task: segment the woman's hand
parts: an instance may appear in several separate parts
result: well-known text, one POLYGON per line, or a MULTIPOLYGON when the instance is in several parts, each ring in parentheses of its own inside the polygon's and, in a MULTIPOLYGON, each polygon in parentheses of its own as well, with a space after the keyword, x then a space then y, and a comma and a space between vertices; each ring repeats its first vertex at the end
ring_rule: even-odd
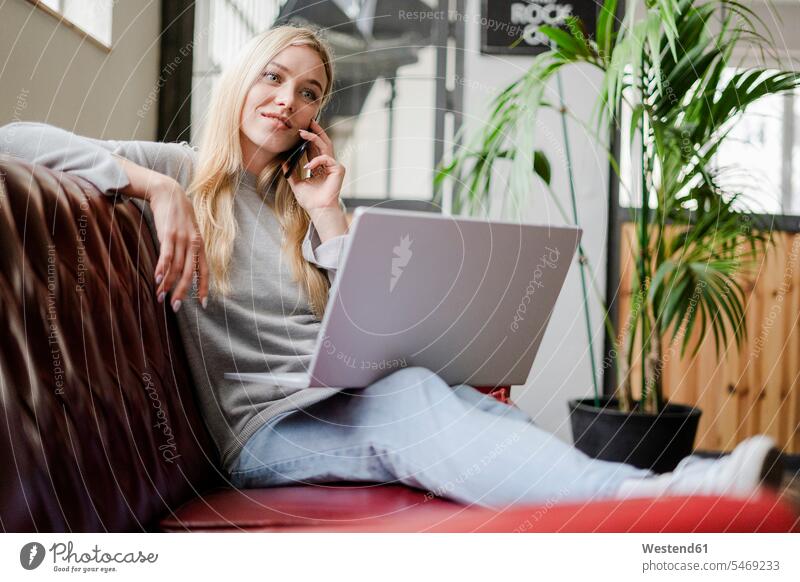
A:
POLYGON ((204 246, 192 205, 180 184, 173 178, 137 164, 123 157, 116 156, 119 163, 128 176, 129 184, 119 191, 123 194, 148 201, 152 210, 160 246, 160 255, 154 275, 156 280, 158 301, 163 302, 167 292, 175 285, 172 294, 172 307, 175 312, 179 309, 196 271, 199 275, 198 288, 198 298, 205 309, 207 303, 208 285, 208 271, 204 246))
POLYGON ((158 299, 162 303, 168 291, 172 289, 171 303, 173 311, 177 312, 191 284, 195 272, 199 273, 198 290, 198 298, 205 309, 208 291, 208 269, 203 241, 196 219, 193 206, 182 187, 173 179, 166 176, 155 185, 150 185, 148 198, 154 217, 157 233, 161 245, 159 260, 155 271, 158 299))
MULTIPOLYGON (((313 214, 315 210, 339 207, 339 198, 345 173, 345 168, 335 160, 332 141, 321 126, 317 122, 312 120, 310 128, 313 131, 300 130, 300 137, 310 142, 306 152, 310 162, 303 167, 312 171, 310 178, 304 180, 296 178, 294 173, 288 177, 288 181, 298 202, 309 214, 313 214)), ((284 161, 283 172, 287 170, 287 165, 284 161)))

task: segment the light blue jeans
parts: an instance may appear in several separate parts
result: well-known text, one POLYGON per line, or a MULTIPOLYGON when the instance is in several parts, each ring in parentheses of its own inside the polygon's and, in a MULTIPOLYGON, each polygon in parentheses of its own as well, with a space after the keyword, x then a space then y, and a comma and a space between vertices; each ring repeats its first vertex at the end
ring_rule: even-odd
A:
POLYGON ((401 483, 427 491, 426 500, 439 496, 460 502, 498 509, 513 503, 551 504, 613 497, 623 479, 648 476, 652 473, 629 465, 593 459, 540 428, 521 409, 504 404, 466 384, 451 387, 435 373, 421 366, 401 369, 364 388, 345 390, 307 408, 282 415, 260 428, 246 443, 231 474, 232 486, 243 488, 345 481, 401 483))

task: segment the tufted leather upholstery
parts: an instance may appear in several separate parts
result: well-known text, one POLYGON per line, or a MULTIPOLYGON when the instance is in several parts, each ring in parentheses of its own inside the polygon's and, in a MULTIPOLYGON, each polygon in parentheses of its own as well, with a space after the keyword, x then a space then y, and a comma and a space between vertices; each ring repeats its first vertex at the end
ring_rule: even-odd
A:
POLYGON ((172 314, 155 300, 152 276, 155 264, 155 247, 137 206, 104 196, 79 178, 0 157, 0 329, 4 330, 0 355, 0 383, 3 426, 0 430, 0 522, 5 530, 72 531, 137 530, 154 528, 165 513, 216 482, 214 450, 195 405, 185 358, 172 314))
MULTIPOLYGON (((568 506, 514 507, 499 513, 462 506, 401 485, 351 483, 239 491, 224 487, 214 449, 197 408, 184 355, 172 312, 156 302, 152 276, 156 259, 154 244, 137 206, 126 199, 108 198, 80 179, 0 156, 0 421, 0 525, 4 531, 139 531, 143 530, 294 531, 788 531, 798 526, 789 507, 769 497, 751 502, 711 498, 595 503, 568 506)), ((501 400, 508 401, 509 390, 485 389, 501 400)))

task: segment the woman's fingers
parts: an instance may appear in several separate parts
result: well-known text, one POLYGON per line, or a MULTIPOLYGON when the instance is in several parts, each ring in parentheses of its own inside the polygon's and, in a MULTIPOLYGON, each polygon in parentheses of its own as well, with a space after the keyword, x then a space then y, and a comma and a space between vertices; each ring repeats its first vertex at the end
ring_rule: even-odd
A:
POLYGON ((326 142, 319 134, 301 129, 299 131, 301 137, 310 142, 323 154, 333 155, 332 144, 326 142))
POLYGON ((304 140, 309 141, 315 144, 319 147, 325 143, 320 136, 308 130, 300 129, 299 132, 300 135, 304 140))
MULTIPOLYGON (((183 237, 178 235, 175 241, 175 249, 174 256, 167 274, 163 283, 164 290, 168 292, 173 288, 182 274, 186 258, 187 249, 187 245, 183 237)), ((171 302, 174 311, 175 309, 175 300, 174 293, 171 302)))
POLYGON ((166 296, 166 277, 170 271, 173 255, 174 257, 174 239, 171 237, 166 237, 161 243, 161 250, 159 260, 156 269, 157 299, 159 303, 163 302, 166 296))
POLYGON ((328 167, 334 167, 338 165, 338 162, 334 158, 330 156, 325 154, 320 155, 315 157, 303 167, 312 171, 316 168, 321 166, 328 167))
POLYGON ((176 286, 172 296, 172 305, 173 311, 177 312, 180 307, 185 296, 186 291, 191 284, 194 273, 196 269, 196 246, 190 245, 186 248, 187 252, 184 263, 184 267, 176 286))
POLYGON ((199 271, 198 292, 198 296, 203 307, 205 309, 207 305, 207 301, 209 280, 209 273, 203 241, 201 237, 197 256, 199 271))
POLYGON ((182 273, 172 294, 173 304, 173 309, 177 311, 186 295, 187 289, 189 289, 193 282, 195 273, 198 273, 198 298, 205 308, 204 300, 207 295, 207 277, 208 269, 205 260, 204 247, 202 237, 196 230, 186 250, 186 256, 182 273))
POLYGON ((313 131, 317 135, 329 146, 332 151, 333 148, 333 142, 327 134, 322 127, 316 120, 312 120, 310 126, 313 131))
POLYGON ((162 279, 158 289, 158 301, 162 302, 171 289, 171 305, 174 311, 178 311, 193 281, 194 274, 198 272, 198 298, 205 309, 207 302, 209 279, 209 271, 202 236, 196 230, 189 244, 185 243, 186 235, 180 235, 174 234, 166 238, 162 246, 162 251, 156 273, 163 273, 162 279))
POLYGON ((161 189, 151 195, 150 203, 156 223, 156 227, 161 246, 160 256, 155 271, 158 301, 163 302, 172 289, 171 305, 174 311, 178 311, 193 281, 195 272, 199 275, 197 283, 198 297, 202 306, 206 306, 209 284, 209 273, 202 236, 199 230, 192 205, 177 182, 167 183, 166 189, 161 189))

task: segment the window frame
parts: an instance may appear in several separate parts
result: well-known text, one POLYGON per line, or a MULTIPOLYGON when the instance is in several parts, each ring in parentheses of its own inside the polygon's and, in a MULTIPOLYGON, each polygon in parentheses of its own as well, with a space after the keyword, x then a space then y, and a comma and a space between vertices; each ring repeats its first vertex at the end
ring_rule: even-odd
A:
MULTIPOLYGON (((113 25, 112 28, 112 37, 109 45, 99 39, 68 18, 62 13, 55 10, 40 0, 25 0, 30 4, 58 21, 59 23, 64 25, 89 42, 105 52, 110 53, 113 47, 113 25)), ((113 19, 113 11, 116 3, 112 2, 111 8, 112 12, 112 21, 113 19)))

